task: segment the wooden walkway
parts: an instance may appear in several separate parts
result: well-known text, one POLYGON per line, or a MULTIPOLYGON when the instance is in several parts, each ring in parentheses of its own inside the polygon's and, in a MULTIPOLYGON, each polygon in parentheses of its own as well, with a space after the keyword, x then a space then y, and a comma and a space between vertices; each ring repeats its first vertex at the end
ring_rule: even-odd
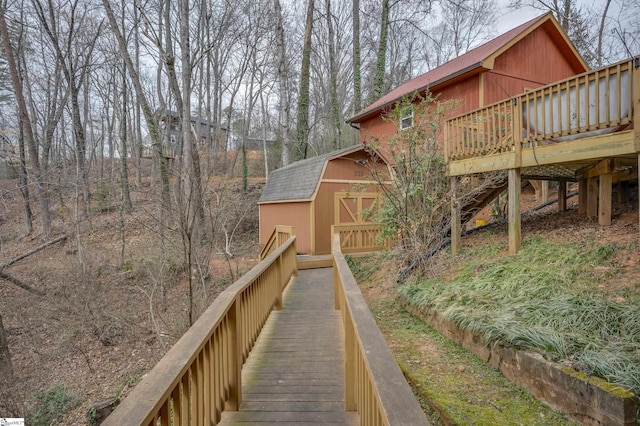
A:
POLYGON ((221 425, 279 424, 337 424, 356 425, 359 421, 357 413, 344 411, 344 342, 340 312, 334 309, 333 288, 333 273, 331 268, 303 270, 289 284, 283 296, 283 310, 272 312, 242 370, 242 401, 239 412, 223 412, 221 425))

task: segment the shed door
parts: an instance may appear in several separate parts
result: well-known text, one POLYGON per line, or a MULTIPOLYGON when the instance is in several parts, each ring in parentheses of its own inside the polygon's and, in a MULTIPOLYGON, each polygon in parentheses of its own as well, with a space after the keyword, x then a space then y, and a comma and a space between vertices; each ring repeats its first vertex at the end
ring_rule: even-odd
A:
POLYGON ((379 194, 375 193, 353 193, 342 192, 334 194, 334 224, 353 224, 366 223, 370 222, 371 215, 377 207, 379 194))

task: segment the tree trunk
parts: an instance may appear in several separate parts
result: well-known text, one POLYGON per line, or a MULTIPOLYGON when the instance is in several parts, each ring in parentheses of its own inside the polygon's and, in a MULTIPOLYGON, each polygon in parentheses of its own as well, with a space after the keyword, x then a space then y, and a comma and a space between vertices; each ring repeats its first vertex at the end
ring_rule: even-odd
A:
POLYGON ((334 142, 333 146, 334 150, 340 149, 341 133, 341 128, 340 109, 337 91, 337 69, 335 56, 335 36, 333 28, 333 16, 331 10, 331 0, 326 0, 326 15, 328 30, 329 54, 330 75, 331 83, 331 102, 334 121, 334 142))
POLYGON ((606 0, 606 1, 599 28, 598 33, 598 42, 597 49, 596 58, 598 66, 599 67, 603 66, 603 53, 602 49, 606 19, 611 0, 606 0))
POLYGON ((2 314, 0 312, 0 376, 9 383, 9 379, 13 376, 13 369, 5 330, 3 324, 2 318, 2 314))
POLYGON ((46 183, 40 167, 37 144, 33 132, 33 130, 26 103, 16 63, 14 56, 15 52, 10 41, 8 29, 5 18, 6 14, 4 6, 0 6, 0 35, 6 55, 6 59, 9 69, 13 88, 19 112, 20 127, 24 132, 24 138, 27 144, 31 163, 33 165, 36 195, 40 203, 41 215, 42 232, 44 236, 48 236, 51 232, 51 225, 48 195, 46 189, 46 183))
MULTIPOLYGON (((101 0, 109 21, 110 26, 117 40, 128 71, 144 116, 154 147, 154 158, 160 169, 162 198, 160 210, 163 215, 171 208, 170 199, 170 185, 167 159, 162 156, 162 152, 161 137, 157 120, 146 97, 137 69, 134 65, 128 52, 127 43, 116 22, 109 0, 101 0)), ((161 220, 164 225, 164 219, 161 220)))
POLYGON ((121 126, 120 136, 121 142, 120 156, 121 160, 121 184, 124 209, 129 213, 132 209, 132 203, 130 195, 129 181, 127 159, 128 152, 127 145, 127 138, 128 132, 127 128, 128 114, 128 108, 127 101, 128 97, 126 77, 126 71, 123 63, 122 76, 123 85, 122 90, 122 114, 120 126, 121 126))
POLYGON ((278 120, 280 137, 282 142, 281 162, 283 167, 290 163, 290 151, 291 149, 289 139, 289 115, 288 92, 287 88, 288 82, 286 60, 286 52, 284 30, 282 19, 282 10, 279 0, 274 0, 274 7, 276 22, 275 34, 277 58, 277 68, 279 85, 279 107, 278 120))
POLYGON ((297 143, 295 155, 296 159, 303 159, 307 158, 307 152, 309 132, 309 100, 311 41, 313 22, 314 0, 308 0, 306 17, 305 32, 303 47, 298 100, 297 122, 296 139, 297 143))
POLYGON ((352 0, 353 26, 353 70, 354 92, 354 113, 359 112, 362 107, 361 71, 361 59, 360 36, 360 19, 359 0, 352 0))
POLYGON ((24 204, 25 220, 27 235, 30 235, 33 231, 33 214, 30 205, 28 183, 28 175, 26 167, 26 160, 24 142, 24 130, 21 125, 19 132, 19 138, 18 142, 19 154, 19 179, 21 192, 23 196, 24 204))
POLYGON ((389 15, 389 0, 383 0, 382 5, 380 32, 379 43, 377 57, 376 70, 374 78, 374 84, 371 101, 375 101, 383 95, 386 67, 386 55, 388 39, 389 15))

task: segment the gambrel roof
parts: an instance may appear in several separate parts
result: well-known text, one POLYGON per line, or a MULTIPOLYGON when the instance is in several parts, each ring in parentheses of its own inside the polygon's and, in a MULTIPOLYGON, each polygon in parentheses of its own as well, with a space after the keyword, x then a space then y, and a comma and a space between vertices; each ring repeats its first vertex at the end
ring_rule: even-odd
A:
POLYGON ((563 52, 574 68, 580 72, 588 71, 589 67, 573 45, 550 12, 533 19, 454 59, 438 67, 399 86, 356 114, 346 121, 353 123, 359 123, 372 116, 401 99, 405 96, 426 91, 427 89, 436 90, 438 86, 443 86, 467 75, 472 75, 485 70, 493 69, 495 59, 519 41, 536 29, 544 25, 551 34, 557 45, 563 52))
POLYGON ((258 204, 273 202, 288 201, 310 201, 314 196, 321 181, 322 175, 326 164, 329 160, 356 152, 366 148, 362 145, 353 146, 296 162, 270 172, 266 185, 260 198, 258 204))

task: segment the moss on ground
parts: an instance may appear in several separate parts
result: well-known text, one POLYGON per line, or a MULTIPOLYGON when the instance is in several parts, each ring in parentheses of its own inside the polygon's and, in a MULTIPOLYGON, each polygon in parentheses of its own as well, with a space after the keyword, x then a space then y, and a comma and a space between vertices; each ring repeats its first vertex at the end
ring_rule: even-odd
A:
POLYGON ((404 309, 395 297, 395 287, 380 292, 381 285, 361 280, 361 286, 368 300, 372 312, 403 371, 416 390, 420 392, 432 407, 433 411, 426 410, 434 424, 481 425, 571 425, 576 424, 564 416, 539 402, 528 393, 515 385, 474 355, 444 337, 404 309))

